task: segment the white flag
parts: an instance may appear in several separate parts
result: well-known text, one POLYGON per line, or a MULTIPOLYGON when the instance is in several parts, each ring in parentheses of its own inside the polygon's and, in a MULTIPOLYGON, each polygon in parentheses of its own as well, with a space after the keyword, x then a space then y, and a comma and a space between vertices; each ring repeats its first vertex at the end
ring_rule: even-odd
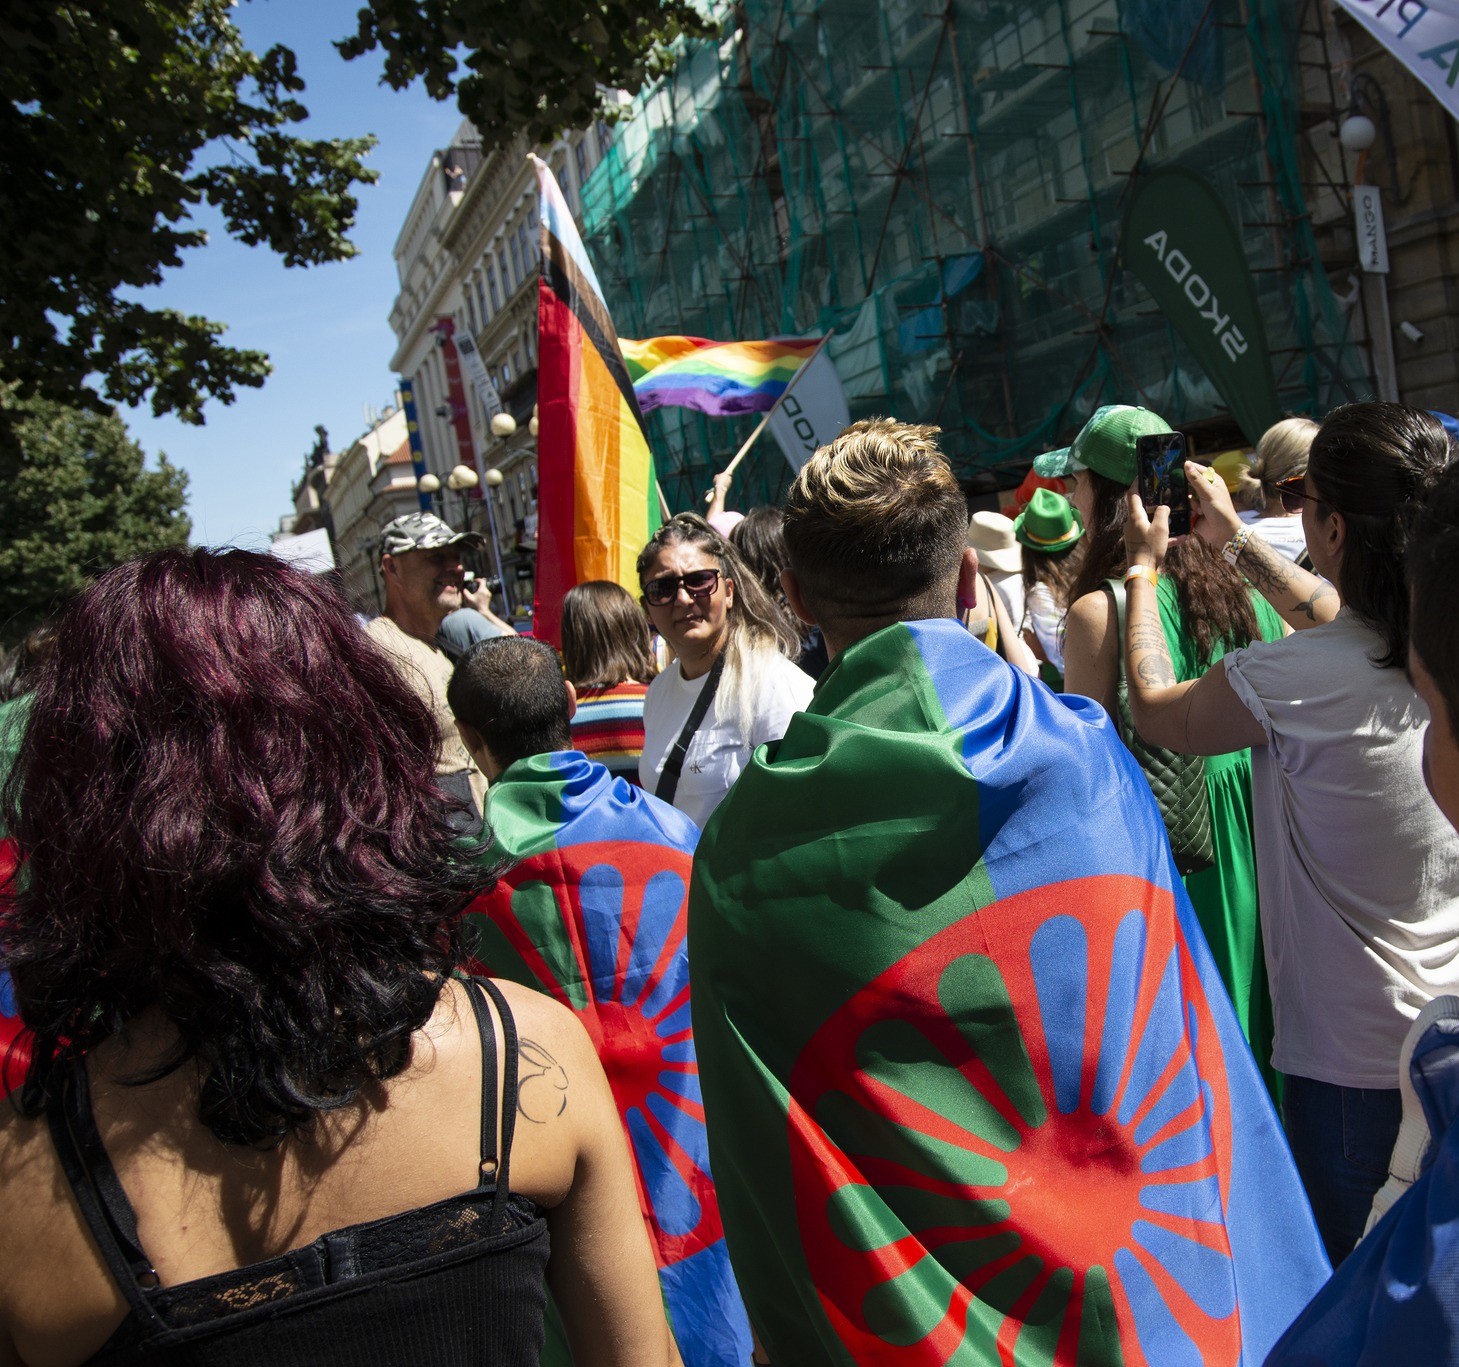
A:
POLYGON ((1440 100, 1452 115, 1459 119, 1459 0, 1336 0, 1440 100))
POLYGON ((849 424, 850 418, 847 397, 835 364, 824 348, 797 376, 794 386, 771 417, 767 428, 776 438, 793 470, 798 473, 818 447, 829 443, 849 424))
POLYGON ((485 411, 488 424, 503 408, 498 392, 492 382, 479 352, 471 338, 463 332, 454 338, 458 351, 485 411))

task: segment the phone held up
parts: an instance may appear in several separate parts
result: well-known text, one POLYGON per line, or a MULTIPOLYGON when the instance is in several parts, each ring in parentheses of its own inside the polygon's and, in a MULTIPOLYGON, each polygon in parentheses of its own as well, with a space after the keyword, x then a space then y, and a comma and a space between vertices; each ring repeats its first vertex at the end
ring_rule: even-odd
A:
POLYGON ((1139 436, 1136 447, 1139 493, 1147 515, 1153 516, 1155 509, 1161 506, 1169 507, 1169 531, 1172 538, 1190 534, 1192 520, 1190 497, 1185 470, 1187 452, 1185 435, 1178 431, 1139 436))

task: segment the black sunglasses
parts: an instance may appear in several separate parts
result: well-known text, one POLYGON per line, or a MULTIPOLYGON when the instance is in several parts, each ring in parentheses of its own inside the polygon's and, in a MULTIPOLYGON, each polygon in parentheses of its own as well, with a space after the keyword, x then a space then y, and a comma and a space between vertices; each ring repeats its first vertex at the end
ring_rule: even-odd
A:
POLYGON ((646 602, 653 606, 664 606, 674 601, 681 585, 691 598, 706 598, 712 596, 718 588, 720 573, 719 569, 701 569, 682 575, 665 575, 646 581, 643 586, 643 594, 646 602))
POLYGON ((1296 475, 1280 481, 1263 482, 1266 488, 1278 495, 1285 511, 1289 513, 1299 512, 1306 501, 1321 502, 1316 497, 1307 493, 1304 486, 1304 476, 1296 475))

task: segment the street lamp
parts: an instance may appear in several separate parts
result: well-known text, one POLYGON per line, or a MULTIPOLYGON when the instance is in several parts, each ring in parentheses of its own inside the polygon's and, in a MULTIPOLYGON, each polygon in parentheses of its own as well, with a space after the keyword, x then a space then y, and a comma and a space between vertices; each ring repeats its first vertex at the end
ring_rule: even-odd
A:
POLYGON ((493 553, 499 582, 500 581, 503 604, 509 616, 513 606, 509 598, 500 551, 500 541, 495 518, 492 493, 505 481, 501 470, 493 467, 487 470, 484 477, 488 490, 485 497, 490 528, 493 553))
POLYGON ((510 413, 503 411, 493 416, 490 423, 490 428, 493 435, 501 439, 508 438, 516 432, 517 428, 516 420, 510 413))

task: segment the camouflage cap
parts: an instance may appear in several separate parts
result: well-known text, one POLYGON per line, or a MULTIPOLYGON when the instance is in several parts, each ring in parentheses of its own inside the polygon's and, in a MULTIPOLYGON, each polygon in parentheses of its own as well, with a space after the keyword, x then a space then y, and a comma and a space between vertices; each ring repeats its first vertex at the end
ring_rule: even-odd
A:
POLYGON ((416 550, 429 550, 444 546, 465 545, 479 546, 485 544, 483 536, 475 532, 456 532, 442 519, 431 513, 422 511, 408 514, 395 518, 380 530, 380 554, 398 555, 416 550))

